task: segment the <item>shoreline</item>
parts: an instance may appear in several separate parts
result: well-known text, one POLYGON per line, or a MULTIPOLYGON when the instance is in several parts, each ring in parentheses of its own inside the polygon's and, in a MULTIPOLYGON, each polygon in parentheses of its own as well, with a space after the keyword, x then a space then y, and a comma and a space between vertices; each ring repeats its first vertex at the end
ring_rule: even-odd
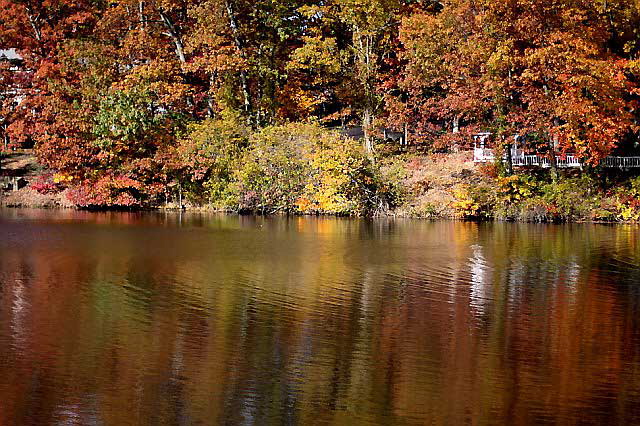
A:
POLYGON ((501 176, 494 165, 474 163, 472 154, 469 150, 445 154, 404 154, 395 158, 394 166, 401 166, 403 173, 396 183, 403 195, 398 205, 372 212, 368 215, 306 212, 285 213, 281 212, 239 211, 233 208, 223 209, 185 199, 182 210, 176 201, 154 206, 108 207, 79 207, 70 200, 68 189, 41 191, 33 183, 50 172, 42 169, 32 155, 22 155, 20 167, 33 171, 28 175, 31 184, 16 191, 3 191, 0 195, 0 207, 14 209, 60 209, 82 211, 135 211, 140 212, 149 211, 221 213, 249 216, 294 216, 387 218, 484 222, 540 223, 552 224, 569 223, 620 224, 640 224, 640 177, 633 174, 600 177, 570 172, 554 183, 539 170, 525 170, 510 176, 501 176))
POLYGON ((357 216, 326 214, 280 213, 267 214, 253 213, 241 213, 234 211, 217 209, 206 207, 186 207, 182 209, 172 207, 140 208, 80 208, 73 206, 27 205, 14 206, 0 203, 0 210, 17 211, 23 210, 56 211, 68 211, 100 214, 101 213, 158 213, 213 214, 246 217, 281 218, 325 218, 348 219, 355 220, 359 219, 372 221, 394 219, 407 220, 430 221, 434 222, 445 221, 476 223, 500 223, 523 224, 554 225, 568 225, 575 224, 586 225, 590 224, 597 225, 639 225, 640 221, 634 220, 625 221, 621 220, 614 221, 590 220, 538 221, 500 218, 474 218, 454 216, 419 216, 403 214, 381 214, 370 216, 357 216))

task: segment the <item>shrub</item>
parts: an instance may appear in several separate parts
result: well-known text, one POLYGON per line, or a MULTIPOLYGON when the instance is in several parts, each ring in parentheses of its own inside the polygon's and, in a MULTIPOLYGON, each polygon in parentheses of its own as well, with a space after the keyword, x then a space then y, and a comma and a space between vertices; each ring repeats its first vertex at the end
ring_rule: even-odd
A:
POLYGON ((409 210, 409 216, 416 218, 421 218, 432 219, 441 217, 442 213, 443 207, 430 202, 426 202, 426 203, 411 207, 409 210))
POLYGON ((289 126, 279 126, 266 128, 250 137, 250 148, 244 153, 238 168, 234 173, 234 182, 233 186, 236 208, 242 210, 259 211, 265 213, 273 213, 279 211, 292 212, 297 210, 297 201, 302 195, 307 179, 311 172, 310 161, 309 140, 316 136, 312 134, 304 134, 302 129, 289 126))
POLYGON ((233 173, 239 165, 243 149, 247 146, 249 131, 238 115, 225 111, 222 118, 217 120, 209 119, 202 122, 193 124, 188 127, 186 136, 180 140, 178 150, 182 167, 186 168, 191 181, 192 185, 186 185, 190 190, 190 198, 200 198, 200 192, 204 189, 206 201, 217 207, 224 207, 229 204, 231 195, 229 191, 233 178, 233 173))
POLYGON ((497 179, 500 174, 500 169, 498 164, 494 163, 481 163, 478 167, 479 174, 485 177, 492 179, 497 179))
POLYGON ((615 192, 616 208, 618 216, 621 220, 628 221, 636 221, 640 220, 640 177, 631 178, 624 186, 618 188, 615 192))
MULTIPOLYGON (((459 188, 455 193, 456 201, 454 207, 460 216, 467 218, 484 218, 493 217, 510 220, 520 220, 540 222, 579 220, 613 220, 617 213, 597 189, 599 184, 588 176, 568 178, 558 182, 545 183, 537 180, 532 176, 523 174, 496 178, 494 186, 479 184, 459 188)), ((632 218, 637 204, 624 201, 623 206, 629 210, 617 209, 632 218)), ((640 213, 640 202, 637 207, 640 213)))
MULTIPOLYGON (((62 185, 63 181, 59 180, 57 175, 55 175, 52 173, 49 173, 38 176, 32 184, 31 182, 30 188, 34 190, 43 195, 50 194, 58 192, 62 189, 62 185)), ((65 178, 64 182, 68 181, 65 178)))
POLYGON ((406 162, 404 159, 385 159, 380 161, 380 168, 373 168, 377 171, 376 180, 377 190, 378 192, 377 197, 384 210, 389 210, 400 206, 408 200, 410 188, 407 187, 407 182, 408 174, 405 166, 406 162))
POLYGON ((580 177, 565 179, 561 181, 547 184, 541 187, 542 197, 549 205, 549 213, 553 220, 559 221, 578 220, 582 220, 591 218, 592 212, 602 203, 598 193, 593 189, 598 187, 597 182, 585 175, 580 177))
POLYGON ((481 184, 475 185, 464 185, 459 187, 454 190, 454 196, 456 200, 453 205, 455 211, 460 217, 470 219, 480 219, 489 218, 493 216, 494 209, 496 201, 496 197, 495 190, 489 186, 481 184))
POLYGON ((139 207, 145 205, 141 191, 144 187, 146 194, 154 192, 149 186, 145 187, 141 182, 122 175, 106 175, 94 181, 87 180, 70 188, 67 197, 72 203, 79 207, 88 208, 109 206, 110 207, 139 207))
POLYGON ((244 153, 240 166, 233 176, 233 191, 235 198, 235 207, 240 210, 270 213, 278 212, 319 213, 346 215, 370 215, 381 209, 392 207, 400 195, 396 166, 380 170, 366 155, 358 142, 312 124, 288 124, 288 125, 268 127, 252 135, 249 142, 250 148, 244 153))
POLYGON ((521 174, 508 176, 498 176, 494 181, 495 185, 490 189, 494 193, 491 208, 495 217, 511 220, 520 219, 522 214, 527 209, 526 204, 537 193, 537 183, 533 177, 521 174))
POLYGON ((512 175, 505 177, 500 177, 496 178, 499 201, 508 204, 519 203, 533 196, 536 190, 536 182, 532 177, 525 175, 512 175))

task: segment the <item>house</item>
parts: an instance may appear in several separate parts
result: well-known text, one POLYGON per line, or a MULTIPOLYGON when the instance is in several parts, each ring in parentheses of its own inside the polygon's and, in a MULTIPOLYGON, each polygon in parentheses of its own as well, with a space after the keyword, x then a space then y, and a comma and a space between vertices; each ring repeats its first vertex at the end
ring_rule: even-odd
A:
MULTIPOLYGON (((398 143, 402 146, 407 145, 406 141, 407 139, 406 132, 399 132, 387 128, 377 129, 377 130, 382 132, 382 140, 386 143, 398 143)), ((335 126, 333 127, 327 127, 331 130, 335 130, 344 136, 357 140, 361 140, 365 138, 363 126, 351 126, 349 127, 335 126)))
POLYGON ((0 61, 5 60, 21 60, 22 58, 18 54, 15 49, 0 49, 0 61))
MULTIPOLYGON (((7 110, 15 110, 25 100, 25 94, 22 88, 18 87, 10 81, 9 82, 0 80, 0 101, 7 110)), ((15 49, 0 49, 0 64, 5 71, 8 67, 8 70, 18 77, 23 77, 19 75, 31 72, 24 68, 24 62, 22 58, 15 49)), ((9 144, 9 139, 6 130, 8 124, 6 117, 0 116, 0 140, 2 144, 1 149, 6 151, 9 144)), ((17 77, 16 82, 22 79, 17 77)))
MULTIPOLYGON (((551 157, 537 154, 527 154, 523 147, 523 137, 519 135, 515 135, 509 151, 497 156, 494 149, 490 148, 492 134, 488 132, 484 132, 473 135, 474 145, 474 162, 479 163, 489 163, 494 162, 498 159, 503 162, 511 161, 511 166, 516 167, 537 167, 548 168, 552 166, 551 157)), ((627 169, 630 168, 640 168, 640 156, 610 156, 603 159, 600 164, 602 167, 627 169)), ((582 159, 572 154, 555 155, 555 165, 559 168, 581 168, 585 165, 582 159)))
POLYGON ((17 191, 27 186, 29 182, 27 181, 25 177, 19 176, 0 176, 0 191, 17 191))
POLYGON ((15 49, 0 49, 0 63, 9 63, 11 71, 17 72, 22 70, 23 62, 22 58, 15 49))

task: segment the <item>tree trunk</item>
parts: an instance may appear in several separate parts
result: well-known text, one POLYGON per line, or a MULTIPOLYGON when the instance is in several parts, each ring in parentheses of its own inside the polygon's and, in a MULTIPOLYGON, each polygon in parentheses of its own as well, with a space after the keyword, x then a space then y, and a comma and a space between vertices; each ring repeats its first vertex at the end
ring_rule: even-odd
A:
POLYGON ((356 24, 353 28, 353 36, 354 58, 356 65, 357 75, 363 90, 363 100, 362 123, 364 134, 364 144, 365 150, 368 154, 372 154, 374 150, 373 140, 371 134, 371 127, 373 123, 376 110, 376 103, 373 79, 374 55, 374 43, 372 36, 364 34, 356 24))
MULTIPOLYGON (((559 176, 557 164, 556 153, 558 146, 558 136, 551 134, 548 139, 549 140, 550 160, 550 165, 551 177, 553 182, 557 182, 559 176)), ((554 130, 561 124, 558 118, 554 118, 553 122, 554 130)))
POLYGON ((208 118, 212 118, 211 119, 215 117, 215 111, 213 99, 211 96, 207 96, 206 100, 207 104, 207 114, 208 118))
POLYGON ((453 120, 453 125, 452 132, 455 133, 459 133, 460 129, 459 125, 460 121, 460 120, 459 116, 456 116, 453 120))
POLYGON ((186 57, 184 51, 184 46, 179 32, 167 14, 160 8, 159 13, 161 19, 168 31, 166 34, 173 40, 175 47, 175 51, 178 58, 182 63, 186 63, 186 57))
MULTIPOLYGON (((240 34, 235 13, 231 1, 227 0, 225 4, 229 20, 229 24, 236 47, 242 59, 246 61, 246 55, 242 38, 240 34)), ((251 126, 251 119, 252 107, 249 86, 249 81, 247 72, 244 69, 240 71, 240 80, 244 101, 244 110, 247 115, 247 121, 251 126)))
POLYGON ((365 152, 370 155, 373 154, 374 150, 373 139, 371 135, 371 127, 373 120, 373 116, 369 108, 365 108, 363 114, 363 118, 362 122, 364 137, 364 144, 365 152))
POLYGON ((145 2, 141 0, 140 2, 139 0, 139 7, 138 9, 140 22, 143 27, 143 28, 147 26, 147 19, 145 13, 145 2))
POLYGON ((408 126, 406 122, 404 125, 404 137, 403 142, 404 148, 407 148, 408 146, 408 126))
POLYGON ((509 176, 513 175, 513 163, 512 152, 512 148, 511 144, 507 143, 505 143, 503 138, 503 147, 505 152, 506 158, 506 171, 509 176))
POLYGON ((26 6, 28 7, 25 7, 27 14, 28 19, 31 26, 34 32, 34 37, 35 35, 36 40, 40 42, 42 39, 42 34, 38 24, 39 18, 34 16, 32 11, 30 7, 26 6))
POLYGON ((214 100, 212 96, 211 95, 211 90, 214 85, 214 74, 213 72, 210 76, 209 81, 209 93, 207 93, 206 101, 207 105, 207 113, 209 118, 214 118, 215 114, 215 109, 214 100))
POLYGON ((550 167, 551 176, 553 183, 557 182, 558 178, 558 170, 556 158, 556 154, 555 145, 554 141, 551 138, 549 141, 549 145, 550 157, 549 155, 550 167))

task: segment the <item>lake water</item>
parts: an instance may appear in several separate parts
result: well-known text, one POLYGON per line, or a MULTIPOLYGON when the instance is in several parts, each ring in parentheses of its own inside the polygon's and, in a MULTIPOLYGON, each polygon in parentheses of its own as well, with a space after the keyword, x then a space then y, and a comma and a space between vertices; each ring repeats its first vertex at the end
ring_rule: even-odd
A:
POLYGON ((0 425, 99 424, 112 425, 209 424, 276 425, 544 424, 640 424, 640 228, 631 226, 489 224, 388 220, 373 221, 312 218, 263 218, 186 214, 87 213, 68 211, 0 210, 0 425))

